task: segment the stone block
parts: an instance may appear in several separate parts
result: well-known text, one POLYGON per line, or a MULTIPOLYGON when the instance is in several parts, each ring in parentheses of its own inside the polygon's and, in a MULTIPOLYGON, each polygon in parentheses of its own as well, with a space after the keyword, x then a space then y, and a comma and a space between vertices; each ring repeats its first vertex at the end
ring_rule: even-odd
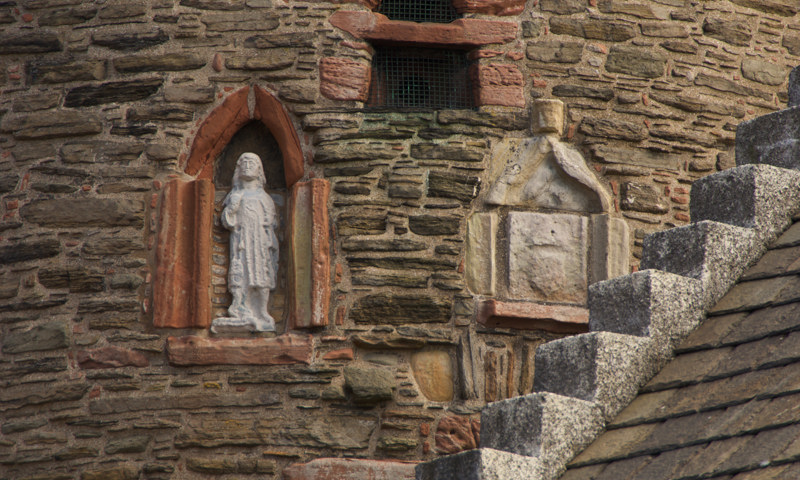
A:
POLYGON ((630 245, 629 230, 626 221, 620 218, 613 218, 606 214, 591 216, 591 247, 589 271, 589 282, 593 283, 629 274, 630 245))
POLYGON ((45 324, 36 326, 28 330, 20 332, 11 332, 4 336, 2 343, 3 345, 2 349, 3 353, 10 354, 21 353, 35 351, 44 351, 65 348, 69 347, 69 329, 66 323, 62 322, 52 322, 45 324))
POLYGON ((563 214, 546 214, 523 212, 511 212, 508 216, 508 276, 509 294, 512 298, 561 302, 584 303, 586 299, 587 277, 588 221, 585 217, 563 214))
POLYGON ((765 115, 743 122, 738 125, 736 133, 736 163, 741 166, 746 164, 759 163, 795 170, 800 170, 800 105, 765 115))
POLYGON ((400 295, 388 293, 380 293, 365 296, 355 301, 350 312, 350 318, 357 323, 382 324, 439 323, 450 321, 451 309, 451 302, 426 295, 400 295))
POLYGON ((562 469, 564 464, 595 438, 594 437, 603 429, 602 412, 596 405, 590 402, 549 393, 534 393, 534 394, 513 398, 490 404, 481 411, 481 447, 494 449, 530 457, 536 457, 540 464, 548 474, 538 478, 552 478, 562 469))
POLYGON ((366 479, 377 480, 414 480, 414 471, 415 463, 398 461, 343 458, 319 458, 306 463, 297 463, 289 465, 283 472, 283 479, 290 480, 360 480, 366 479))
POLYGON ((531 116, 531 131, 535 134, 539 133, 543 134, 547 134, 551 133, 560 136, 563 134, 564 126, 564 103, 559 100, 535 100, 533 108, 533 112, 531 116))
POLYGON ((691 217, 694 222, 709 220, 746 228, 754 229, 760 242, 769 243, 791 223, 792 216, 800 206, 800 191, 797 187, 800 182, 800 172, 778 168, 768 165, 744 165, 703 177, 692 184, 690 207, 691 217))
POLYGON ((454 364, 448 351, 438 350, 427 351, 417 352, 411 355, 411 365, 416 383, 422 394, 430 401, 443 402, 448 402, 453 399, 454 391, 454 364))
POLYGON ((534 392, 549 392, 595 403, 601 409, 604 419, 608 421, 635 397, 639 388, 654 374, 669 355, 669 351, 650 339, 635 336, 604 332, 592 332, 545 343, 537 348, 535 360, 534 392))
POLYGON ((800 106, 800 67, 796 67, 791 70, 789 77, 788 86, 788 108, 800 106))
POLYGON ((475 65, 470 69, 470 73, 475 91, 475 98, 478 106, 495 105, 520 108, 525 106, 524 89, 524 78, 517 66, 505 64, 490 64, 488 65, 475 65))
POLYGON ((525 0, 453 0, 451 5, 460 13, 476 13, 501 16, 510 15, 516 15, 520 13, 524 10, 525 4, 525 0))
POLYGON ((60 111, 39 111, 15 115, 5 115, 0 126, 0 131, 12 133, 15 138, 22 140, 40 140, 61 137, 71 137, 101 133, 103 129, 102 119, 96 114, 88 112, 60 111))
POLYGON ((370 405, 391 400, 393 396, 393 391, 395 384, 394 376, 391 371, 382 368, 353 366, 347 366, 344 370, 345 387, 352 393, 354 404, 370 405))
POLYGON ((440 480, 447 479, 470 480, 529 480, 535 478, 542 469, 541 464, 538 459, 496 450, 489 448, 480 448, 444 457, 428 462, 420 464, 416 467, 416 480, 440 480))
POLYGON ((696 279, 702 283, 704 306, 708 309, 721 298, 750 264, 757 260, 765 247, 759 243, 754 230, 711 221, 703 221, 698 223, 650 234, 645 238, 640 265, 641 269, 656 269, 696 279))
POLYGON ((475 213, 467 220, 467 233, 465 262, 466 282, 471 292, 481 295, 494 295, 496 285, 495 262, 495 255, 496 247, 495 242, 497 227, 497 215, 493 213, 475 213))
POLYGON ((435 436, 435 444, 437 453, 444 454, 452 454, 474 449, 479 447, 480 441, 480 421, 463 415, 448 415, 441 418, 437 426, 435 436))
POLYGON ((344 58, 328 57, 320 60, 320 92, 323 96, 335 100, 345 100, 366 101, 369 91, 371 71, 369 66, 354 60, 344 58))
POLYGON ((167 337, 167 355, 171 364, 180 366, 201 365, 269 365, 310 364, 313 345, 311 337, 306 335, 285 334, 274 338, 205 338, 196 336, 174 337, 167 337))
POLYGON ((591 331, 601 331, 640 336, 648 336, 666 339, 673 343, 690 332, 704 317, 701 281, 657 270, 644 270, 635 273, 596 283, 589 287, 589 325, 591 331))
POLYGON ((88 350, 84 350, 76 352, 76 359, 79 365, 83 369, 93 369, 116 368, 129 366, 144 367, 149 365, 149 361, 143 353, 133 350, 119 347, 109 346, 88 350))
POLYGON ((533 302, 507 302, 494 299, 484 299, 478 301, 478 308, 477 321, 481 324, 490 327, 542 330, 560 333, 582 333, 587 331, 589 314, 587 309, 580 307, 564 305, 551 305, 533 302))
POLYGON ((141 227, 144 220, 144 204, 141 200, 101 198, 69 198, 67 199, 46 199, 33 201, 20 209, 21 216, 27 221, 47 227, 62 227, 73 228, 130 226, 141 227))

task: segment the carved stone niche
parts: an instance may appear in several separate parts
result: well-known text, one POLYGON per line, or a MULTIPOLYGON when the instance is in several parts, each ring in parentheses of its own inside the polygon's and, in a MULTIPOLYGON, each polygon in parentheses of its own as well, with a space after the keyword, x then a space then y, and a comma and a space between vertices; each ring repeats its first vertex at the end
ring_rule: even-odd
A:
POLYGON ((536 101, 532 117, 532 137, 506 139, 497 144, 492 152, 493 170, 491 183, 485 200, 487 211, 474 213, 467 221, 467 251, 466 276, 468 288, 478 296, 478 321, 486 325, 518 328, 547 329, 563 332, 582 332, 588 328, 587 293, 589 284, 628 273, 629 251, 628 227, 624 220, 610 216, 611 201, 605 186, 591 172, 579 151, 560 141, 564 125, 564 104, 556 100, 536 101))
MULTIPOLYGON (((273 291, 269 311, 279 322, 278 333, 327 325, 330 294, 330 251, 328 209, 329 183, 323 179, 301 180, 304 174, 304 160, 298 137, 288 114, 277 99, 259 87, 247 87, 229 95, 223 103, 209 114, 198 130, 184 169, 185 177, 169 181, 163 189, 158 207, 153 288, 153 323, 155 327, 207 329, 211 324, 212 316, 227 307, 226 278, 227 251, 226 232, 215 221, 221 210, 221 200, 225 198, 236 159, 244 151, 254 151, 261 156, 267 183, 266 190, 284 213, 278 236, 282 236, 278 287, 273 291)), ((167 345, 170 361, 175 364, 244 363, 273 364, 287 361, 280 353, 291 346, 293 362, 310 362, 310 336, 293 334, 270 338, 245 339, 185 337, 169 337, 167 345), (263 353, 258 355, 236 355, 224 354, 240 343, 245 348, 263 353)))

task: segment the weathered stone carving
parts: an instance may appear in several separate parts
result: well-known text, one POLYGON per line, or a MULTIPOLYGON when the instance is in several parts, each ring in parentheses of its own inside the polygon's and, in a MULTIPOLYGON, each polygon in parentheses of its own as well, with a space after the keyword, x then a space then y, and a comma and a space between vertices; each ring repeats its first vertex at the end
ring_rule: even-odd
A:
POLYGON ((278 217, 274 202, 264 190, 265 178, 260 158, 256 154, 247 152, 239 156, 233 178, 233 188, 225 199, 221 219, 223 225, 231 231, 230 242, 230 260, 228 276, 228 289, 234 298, 228 310, 230 316, 216 318, 212 323, 212 331, 216 332, 220 326, 227 330, 275 331, 275 323, 268 311, 269 292, 276 287, 278 264, 278 240, 275 232, 278 225, 278 217))

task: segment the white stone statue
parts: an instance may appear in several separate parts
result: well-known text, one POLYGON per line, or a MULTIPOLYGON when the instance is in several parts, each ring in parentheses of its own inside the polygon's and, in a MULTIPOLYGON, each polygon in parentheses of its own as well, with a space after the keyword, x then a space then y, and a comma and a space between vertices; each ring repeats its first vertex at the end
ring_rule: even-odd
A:
POLYGON ((264 189, 266 181, 260 157, 254 153, 246 152, 238 158, 233 178, 233 187, 225 199, 221 219, 224 226, 230 230, 230 257, 228 277, 228 288, 234 298, 228 310, 229 317, 217 317, 212 323, 211 332, 226 331, 275 331, 275 323, 268 311, 269 292, 276 287, 279 247, 276 232, 279 220, 274 202, 264 189))

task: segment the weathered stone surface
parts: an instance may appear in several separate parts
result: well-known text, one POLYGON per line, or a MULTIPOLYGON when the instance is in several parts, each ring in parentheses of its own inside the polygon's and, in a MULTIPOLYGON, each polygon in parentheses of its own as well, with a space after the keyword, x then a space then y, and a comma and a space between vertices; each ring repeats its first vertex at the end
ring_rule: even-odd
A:
POLYGON ((720 18, 707 17, 704 22, 702 27, 705 34, 711 37, 716 38, 730 44, 740 46, 748 46, 753 35, 751 27, 748 23, 734 20, 727 20, 720 18))
POLYGON ((550 12, 560 15, 567 15, 584 12, 587 8, 587 4, 581 0, 541 0, 540 5, 541 11, 550 12))
POLYGON ((146 5, 126 4, 109 4, 101 8, 98 17, 104 19, 119 19, 137 17, 146 14, 146 5))
POLYGON ((572 18, 551 17, 550 22, 550 29, 553 34, 560 34, 581 37, 588 39, 601 40, 611 42, 623 42, 636 36, 636 32, 632 24, 607 20, 594 19, 572 18))
POLYGON ((173 53, 171 54, 141 56, 127 56, 118 58, 113 61, 114 68, 121 73, 136 73, 156 71, 180 71, 193 70, 201 68, 206 64, 206 60, 198 55, 180 53, 173 53))
POLYGON ((657 78, 663 76, 665 72, 667 63, 667 57, 660 53, 634 46, 620 45, 611 47, 605 67, 608 72, 618 73, 647 78, 657 78))
POLYGON ((709 308, 724 295, 749 265, 759 257, 764 248, 753 230, 707 220, 701 222, 654 233, 645 237, 640 266, 643 269, 653 268, 700 280, 703 286, 705 306, 709 308))
POLYGON ((418 215, 413 215, 409 217, 409 229, 413 232, 420 235, 456 235, 459 231, 461 218, 456 216, 418 215))
POLYGON ((27 419, 16 421, 10 421, 3 423, 0 428, 0 432, 6 435, 30 430, 38 428, 47 424, 48 420, 41 418, 36 419, 27 419))
POLYGON ((526 116, 520 112, 490 111, 462 110, 439 110, 436 115, 437 122, 444 125, 460 124, 472 126, 481 126, 511 130, 525 129, 528 123, 526 116))
POLYGON ((345 100, 366 101, 369 89, 371 71, 369 66, 354 60, 343 58, 330 57, 320 60, 320 93, 325 97, 336 100, 345 100))
POLYGON ((412 157, 420 159, 426 159, 449 160, 469 162, 478 162, 482 161, 484 156, 483 152, 476 149, 463 146, 447 145, 443 145, 428 143, 418 143, 412 145, 410 149, 410 153, 412 157))
POLYGON ((552 341, 539 346, 536 351, 534 385, 535 392, 548 392, 594 403, 602 412, 603 418, 608 421, 634 398, 639 388, 658 370, 668 354, 656 348, 649 339, 634 336, 603 332, 594 332, 552 341))
POLYGON ((527 43, 526 50, 526 55, 528 59, 541 62, 552 63, 579 63, 582 57, 584 46, 583 42, 542 41, 541 41, 527 43))
POLYGON ((457 267, 457 263, 451 259, 437 258, 411 257, 347 257, 348 262, 352 268, 361 268, 372 267, 395 270, 410 269, 437 270, 451 270, 457 267))
POLYGON ((454 366, 450 355, 447 351, 433 350, 414 353, 411 357, 411 364, 415 380, 421 392, 428 400, 438 402, 448 402, 453 399, 454 391, 454 366))
POLYGON ((244 0, 181 0, 179 5, 183 6, 206 10, 236 11, 244 9, 244 0))
POLYGON ((604 101, 609 101, 614 97, 614 93, 612 89, 608 88, 598 88, 579 85, 575 85, 561 84, 563 85, 558 85, 553 88, 553 95, 561 97, 576 97, 596 99, 604 101))
POLYGON ((798 8, 791 3, 784 0, 779 0, 775 1, 771 0, 731 0, 731 3, 771 14, 774 14, 786 17, 794 16, 798 12, 798 8))
POLYGON ((743 122, 737 127, 736 144, 736 165, 755 164, 766 164, 788 169, 800 170, 800 164, 798 160, 800 152, 800 106, 786 109, 743 122))
POLYGON ((587 116, 583 118, 579 128, 582 133, 593 137, 610 138, 636 142, 637 141, 644 140, 647 136, 647 132, 643 126, 629 121, 592 117, 587 116))
POLYGON ((746 112, 740 106, 713 103, 697 96, 682 94, 675 95, 656 92, 651 92, 650 98, 662 104, 672 106, 681 110, 689 112, 703 112, 714 113, 720 115, 730 115, 736 118, 743 118, 746 112))
POLYGON ((24 405, 39 405, 56 402, 65 402, 79 400, 84 397, 89 390, 90 384, 82 382, 60 383, 53 383, 49 382, 45 385, 37 385, 31 388, 26 388, 24 392, 15 391, 14 389, 7 389, 0 393, 0 400, 5 404, 4 409, 7 407, 17 408, 24 405))
POLYGON ((283 479, 288 480, 306 480, 310 479, 323 480, 415 480, 414 467, 415 463, 383 460, 332 458, 319 458, 306 463, 297 463, 289 465, 283 472, 283 479))
POLYGON ((652 185, 633 182, 626 182, 621 185, 621 192, 620 207, 624 210, 629 210, 648 213, 658 214, 662 214, 669 211, 669 205, 660 193, 652 185))
POLYGON ((682 166, 683 160, 680 155, 664 153, 641 148, 632 148, 621 146, 613 146, 600 144, 592 147, 592 151, 595 157, 605 163, 614 163, 627 164, 651 168, 671 170, 677 170, 682 166))
POLYGON ((702 86, 706 86, 717 91, 733 93, 739 95, 759 98, 766 101, 772 101, 772 94, 742 85, 738 82, 721 77, 705 74, 699 74, 695 79, 695 85, 702 86))
POLYGON ((110 441, 105 445, 105 454, 128 453, 140 453, 145 451, 151 440, 150 435, 135 435, 137 436, 126 437, 110 441))
POLYGON ((360 143, 341 144, 337 143, 319 145, 315 154, 315 162, 323 163, 327 163, 347 161, 372 161, 386 159, 391 159, 397 157, 397 152, 390 150, 385 143, 360 143))
POLYGON ((389 371, 385 369, 372 367, 348 366, 344 369, 345 388, 352 394, 354 402, 358 404, 375 404, 392 399, 394 384, 394 375, 389 371))
POLYGON ((786 68, 783 66, 751 58, 744 58, 742 62, 741 70, 744 77, 763 84, 776 86, 782 84, 786 79, 786 68))
POLYGON ((492 299, 483 299, 478 302, 477 311, 477 320, 480 324, 491 327, 539 330, 561 333, 582 333, 588 331, 588 312, 585 308, 565 305, 549 305, 533 302, 509 302, 492 299))
POLYGON ((347 238, 342 241, 341 246, 342 250, 355 252, 366 251, 379 251, 383 252, 400 251, 417 251, 426 249, 427 245, 422 242, 402 238, 386 239, 365 239, 347 238))
POLYGON ((480 448, 444 457, 428 462, 419 464, 416 468, 416 480, 458 479, 463 480, 528 480, 535 478, 543 472, 543 468, 539 459, 496 450, 489 448, 480 448))
POLYGON ((280 23, 275 12, 261 11, 248 14, 206 14, 201 16, 201 22, 206 25, 206 30, 212 32, 228 32, 243 31, 262 32, 274 29, 278 27, 280 23))
POLYGON ((55 111, 40 111, 24 114, 4 116, 0 127, 0 131, 12 133, 15 138, 22 140, 34 140, 95 134, 102 132, 102 121, 97 114, 86 112, 70 112, 59 110, 55 111))
POLYGON ((503 16, 508 15, 516 15, 522 12, 525 6, 525 0, 453 0, 453 6, 458 13, 477 13, 482 14, 503 16))
POLYGON ((38 22, 40 26, 50 26, 73 25, 82 23, 92 19, 97 14, 98 8, 91 6, 52 10, 45 12, 39 17, 38 22))
POLYGON ((404 274, 400 273, 394 274, 370 274, 357 271, 353 271, 351 275, 351 280, 354 285, 387 286, 398 286, 408 288, 424 288, 428 286, 428 276, 415 276, 412 274, 404 274))
POLYGON ((68 107, 81 107, 114 103, 121 103, 145 99, 156 93, 164 80, 158 78, 124 81, 109 82, 98 85, 91 85, 76 87, 69 90, 65 98, 64 105, 68 107))
POLYGON ((292 335, 283 335, 273 338, 204 338, 195 336, 177 337, 167 337, 167 355, 171 364, 184 366, 193 365, 218 365, 222 364, 247 365, 285 365, 299 363, 309 364, 311 360, 312 341, 310 336, 292 335))
POLYGON ((44 239, 39 241, 29 242, 18 242, 0 247, 0 264, 7 264, 36 259, 53 257, 60 254, 62 250, 60 242, 55 239, 44 239))
POLYGON ((429 323, 440 323, 449 321, 451 306, 449 302, 424 295, 398 295, 383 293, 364 296, 355 302, 350 312, 350 318, 357 323, 384 324, 429 323))
POLYGON ((101 238, 88 240, 86 242, 81 250, 85 255, 96 255, 100 256, 113 255, 124 255, 144 249, 143 243, 138 239, 116 238, 101 238))
POLYGON ((496 213, 474 213, 467 222, 465 265, 466 283, 472 292, 481 295, 494 295, 496 283, 495 262, 495 241, 498 221, 496 213))
POLYGON ((350 235, 381 234, 385 232, 387 224, 387 219, 386 215, 373 215, 367 216, 345 215, 340 215, 336 220, 336 226, 339 235, 343 236, 350 235))
POLYGON ((212 86, 203 86, 169 85, 164 87, 164 97, 167 102, 185 103, 198 104, 209 103, 214 100, 215 88, 212 86))
POLYGON ((529 213, 525 212, 510 212, 508 218, 508 281, 509 295, 514 298, 523 299, 535 299, 556 302, 571 302, 582 303, 586 301, 587 273, 588 224, 587 218, 574 215, 529 213))
POLYGON ((161 104, 141 106, 128 110, 126 118, 131 121, 162 121, 171 122, 180 121, 184 122, 191 121, 194 116, 194 110, 190 107, 178 104, 171 104, 161 103, 161 104))
POLYGON ((592 331, 603 331, 630 335, 659 337, 673 341, 687 335, 703 318, 702 286, 699 280, 656 270, 643 270, 638 272, 593 284, 589 288, 590 327, 592 331))
POLYGON ((69 289, 70 293, 89 292, 98 292, 104 290, 104 275, 100 271, 77 267, 72 267, 68 266, 64 267, 60 267, 41 268, 38 273, 39 282, 47 288, 58 288, 69 289))
POLYGON ((246 38, 244 42, 244 47, 251 48, 266 49, 280 47, 304 47, 308 48, 314 46, 313 38, 304 32, 291 32, 289 33, 282 33, 262 35, 256 35, 246 38))
POLYGON ((628 224, 621 218, 611 218, 608 214, 602 215, 592 215, 591 220, 592 237, 591 235, 590 271, 589 284, 623 275, 629 274, 630 250, 630 242, 628 224))
MULTIPOLYGON (((170 410, 178 409, 183 410, 193 410, 205 408, 242 407, 267 406, 280 403, 280 396, 274 393, 242 394, 238 393, 229 395, 223 394, 212 395, 207 393, 192 395, 167 395, 163 394, 147 395, 137 397, 127 396, 111 398, 97 399, 89 401, 89 411, 94 415, 104 415, 124 413, 128 412, 170 410)), ((88 384, 84 392, 88 391, 88 384)))
POLYGON ((496 105, 512 107, 525 107, 525 102, 523 96, 525 83, 522 73, 515 65, 494 63, 487 65, 475 65, 470 70, 472 82, 476 89, 476 102, 478 106, 487 105, 496 105))
POLYGON ((53 227, 122 226, 139 226, 143 225, 144 206, 142 201, 138 200, 119 199, 81 198, 79 199, 40 200, 24 205, 20 210, 22 217, 28 221, 44 226, 53 227))
MULTIPOLYGON (((269 71, 285 69, 293 65, 296 59, 292 57, 292 52, 286 49, 269 50, 268 56, 263 54, 256 57, 250 56, 235 56, 227 57, 225 61, 225 67, 234 70, 262 70, 269 71)), ((353 85, 343 81, 352 79, 337 78, 337 82, 344 83, 349 87, 353 85)), ((339 70, 335 72, 328 71, 328 75, 332 75, 336 78, 336 73, 341 74, 347 73, 339 70)))
POLYGON ((441 454, 453 454, 472 449, 478 448, 480 441, 480 421, 464 416, 447 415, 441 418, 438 424, 435 435, 435 441, 436 451, 441 454))
POLYGON ((144 145, 140 143, 131 143, 100 141, 73 141, 62 146, 59 152, 62 160, 66 163, 129 162, 136 160, 140 155, 144 149, 144 145))
POLYGON ((132 465, 123 465, 123 466, 107 468, 86 470, 81 475, 81 480, 138 480, 140 472, 139 469, 132 465))
POLYGON ((756 230, 759 240, 763 243, 769 243, 791 223, 791 216, 795 213, 800 196, 796 186, 800 179, 800 173, 765 165, 745 165, 707 176, 695 182, 692 187, 690 205, 691 216, 694 222, 709 220, 756 230))
POLYGON ((144 367, 149 365, 149 361, 145 355, 138 351, 112 346, 94 349, 78 351, 75 358, 82 369, 90 369, 117 368, 127 366, 144 367))
POLYGON ((55 52, 62 50, 62 45, 57 34, 49 31, 32 31, 23 33, 5 33, 0 36, 0 55, 21 54, 29 54, 55 52))
POLYGON ((45 351, 69 347, 69 330, 67 324, 63 322, 51 322, 46 324, 35 326, 32 328, 21 332, 13 331, 7 334, 2 341, 2 352, 8 354, 12 354, 36 351, 45 351))
POLYGON ((558 472, 565 462, 573 456, 600 431, 603 425, 600 409, 589 402, 547 393, 537 393, 494 403, 486 407, 481 413, 481 446, 536 458, 553 473, 558 472))
POLYGON ((788 102, 787 106, 791 108, 792 107, 800 106, 800 67, 794 67, 791 71, 788 82, 788 102))
POLYGON ((153 28, 140 31, 103 31, 92 33, 92 43, 98 45, 110 48, 115 50, 130 51, 134 51, 162 44, 169 40, 169 35, 159 28, 153 28))

